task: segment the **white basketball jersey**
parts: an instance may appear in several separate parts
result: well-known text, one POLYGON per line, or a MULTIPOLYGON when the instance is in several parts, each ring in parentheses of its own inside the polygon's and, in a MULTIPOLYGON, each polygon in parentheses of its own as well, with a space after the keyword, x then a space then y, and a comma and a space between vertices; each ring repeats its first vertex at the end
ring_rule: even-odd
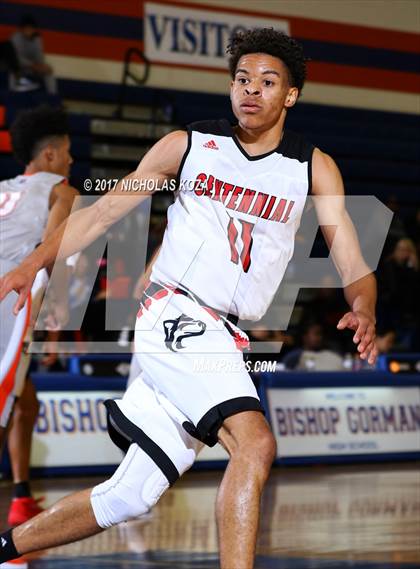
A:
POLYGON ((41 242, 47 222, 49 211, 49 200, 51 191, 54 186, 64 180, 63 176, 45 172, 39 172, 32 175, 20 175, 14 178, 0 182, 0 258, 5 259, 19 263, 41 242))
POLYGON ((188 127, 189 144, 180 167, 179 188, 175 202, 168 210, 168 222, 161 251, 153 268, 151 280, 185 287, 196 295, 207 305, 219 311, 233 314, 242 319, 259 320, 268 308, 281 281, 294 249, 294 241, 311 182, 311 165, 313 146, 299 135, 286 130, 279 146, 274 151, 258 156, 249 156, 239 143, 228 120, 196 122, 188 127))

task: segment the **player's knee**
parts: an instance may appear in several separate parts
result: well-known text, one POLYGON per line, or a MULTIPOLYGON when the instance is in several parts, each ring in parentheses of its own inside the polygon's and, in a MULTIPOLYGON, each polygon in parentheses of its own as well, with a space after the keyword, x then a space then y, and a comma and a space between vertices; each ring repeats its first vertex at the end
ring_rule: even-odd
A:
POLYGON ((268 471, 270 468, 276 456, 277 449, 276 440, 268 426, 267 428, 259 432, 245 440, 239 443, 232 455, 233 457, 243 459, 245 463, 249 465, 250 468, 256 468, 260 470, 268 471))
POLYGON ((16 420, 33 423, 35 423, 39 413, 40 403, 36 397, 32 399, 17 399, 13 415, 16 420))
MULTIPOLYGON (((91 504, 98 525, 104 529, 125 521, 137 518, 146 513, 154 506, 162 495, 169 487, 168 479, 154 461, 137 445, 133 444, 119 467, 110 479, 94 488, 91 494, 91 504)), ((178 464, 178 473, 181 471, 178 464)))
POLYGON ((136 485, 132 484, 127 484, 125 480, 114 480, 113 477, 107 481, 95 487, 91 494, 91 503, 98 525, 104 529, 125 521, 135 519, 148 512, 157 502, 161 496, 169 486, 168 481, 158 469, 146 479, 136 485))
POLYGON ((266 463, 266 465, 270 468, 272 464, 276 457, 277 451, 277 446, 275 438, 273 434, 269 429, 262 438, 258 440, 258 447, 262 456, 262 460, 266 463))

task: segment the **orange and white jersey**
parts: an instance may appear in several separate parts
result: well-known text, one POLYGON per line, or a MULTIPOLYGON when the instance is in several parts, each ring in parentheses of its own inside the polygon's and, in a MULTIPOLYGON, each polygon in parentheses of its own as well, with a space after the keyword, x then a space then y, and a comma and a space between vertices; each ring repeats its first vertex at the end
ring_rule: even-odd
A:
MULTIPOLYGON (((30 318, 31 298, 28 298, 22 310, 21 309, 16 317, 13 313, 13 307, 17 300, 18 294, 12 290, 0 304, 0 427, 6 428, 12 410, 15 397, 15 378, 21 355, 21 350, 23 341, 30 322, 30 318)), ((11 261, 0 259, 0 276, 15 268, 16 264, 11 261)))
POLYGON ((45 172, 40 172, 29 176, 20 175, 12 179, 0 181, 0 258, 20 263, 42 240, 49 213, 49 201, 52 188, 64 180, 63 176, 45 172))
MULTIPOLYGON (((42 172, 28 176, 23 175, 0 182, 0 276, 13 269, 41 242, 48 221, 50 193, 53 187, 64 180, 63 176, 42 172)), ((9 419, 15 398, 20 395, 28 362, 21 362, 21 353, 23 341, 30 325, 31 299, 26 302, 24 308, 15 316, 12 311, 17 298, 16 292, 11 292, 0 304, 0 427, 6 427, 9 419)))
POLYGON ((311 183, 311 161, 314 147, 301 136, 286 130, 279 145, 275 150, 260 156, 250 156, 240 145, 230 124, 225 120, 196 122, 188 127, 189 143, 180 168, 177 198, 168 211, 168 223, 160 253, 154 265, 150 280, 160 283, 180 286, 190 290, 206 304, 219 311, 233 314, 242 319, 258 320, 263 316, 272 300, 294 251, 294 241, 311 183))

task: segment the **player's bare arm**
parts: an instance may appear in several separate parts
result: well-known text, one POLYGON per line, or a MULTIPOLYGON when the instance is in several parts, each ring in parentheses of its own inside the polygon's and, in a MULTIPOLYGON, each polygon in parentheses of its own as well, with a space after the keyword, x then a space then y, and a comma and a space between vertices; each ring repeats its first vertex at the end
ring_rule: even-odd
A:
POLYGON ((43 241, 58 228, 64 220, 68 218, 71 213, 76 198, 79 194, 78 190, 67 184, 61 183, 54 186, 50 195, 49 212, 48 221, 44 233, 43 241))
POLYGON ((52 233, 48 237, 41 245, 28 256, 18 268, 4 276, 0 281, 0 301, 12 290, 18 291, 19 296, 14 309, 15 314, 22 308, 29 293, 36 274, 40 269, 49 265, 57 259, 64 259, 85 248, 116 222, 142 202, 150 197, 152 191, 132 191, 124 189, 123 182, 130 180, 144 180, 153 179, 161 183, 165 180, 175 177, 184 154, 187 148, 187 133, 182 131, 176 131, 167 135, 154 145, 144 157, 135 171, 119 182, 115 190, 102 197, 93 205, 75 212, 52 233))
POLYGON ((345 297, 352 310, 342 317, 337 326, 340 329, 350 328, 355 331, 354 338, 360 357, 372 364, 376 361, 377 353, 375 342, 375 327, 376 281, 372 272, 363 259, 355 229, 345 206, 344 188, 342 178, 338 168, 332 158, 316 148, 313 155, 312 168, 313 173, 312 188, 319 222, 333 259, 343 283, 345 297))
MULTIPOLYGON (((63 260, 47 267, 48 272, 50 276, 54 267, 54 277, 50 281, 55 301, 53 306, 51 306, 51 312, 48 316, 46 322, 48 329, 54 329, 59 328, 67 322, 68 318, 68 272, 65 260, 63 260)), ((43 237, 43 242, 70 216, 71 212, 77 205, 76 199, 79 194, 78 190, 66 183, 59 183, 54 186, 50 194, 49 205, 49 214, 47 223, 43 237)))
POLYGON ((145 269, 145 270, 139 277, 134 288, 132 295, 136 300, 140 300, 150 278, 152 272, 153 266, 161 250, 161 246, 157 247, 145 269))

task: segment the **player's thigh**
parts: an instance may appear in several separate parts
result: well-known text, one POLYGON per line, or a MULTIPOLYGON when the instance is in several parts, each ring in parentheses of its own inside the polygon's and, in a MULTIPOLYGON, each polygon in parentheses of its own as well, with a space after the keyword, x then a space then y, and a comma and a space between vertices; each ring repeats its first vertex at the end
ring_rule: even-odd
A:
POLYGON ((26 416, 32 417, 37 416, 39 408, 39 404, 37 396, 35 387, 31 379, 28 376, 24 381, 23 387, 21 391, 19 396, 16 401, 15 412, 20 412, 26 416))
POLYGON ((130 387, 131 384, 141 375, 142 371, 137 355, 134 353, 131 360, 130 364, 130 368, 126 388, 130 387))
POLYGON ((163 394, 159 394, 139 376, 126 391, 122 399, 106 401, 109 418, 109 432, 113 441, 125 451, 129 443, 136 443, 157 465, 172 484, 191 466, 201 448, 199 441, 195 440, 183 429, 182 424, 188 419, 166 399, 163 394))
POLYGON ((20 355, 21 347, 26 327, 26 323, 27 311, 25 307, 16 317, 13 313, 13 308, 18 296, 11 292, 0 304, 0 319, 1 323, 0 330, 0 382, 8 375, 10 369, 15 366, 14 373, 16 370, 16 363, 18 355, 20 355))
POLYGON ((174 297, 168 304, 163 299, 152 304, 140 320, 141 328, 136 326, 135 346, 145 377, 179 409, 198 430, 202 441, 211 432, 211 438, 216 442, 215 433, 225 417, 246 410, 261 410, 258 395, 252 380, 246 370, 242 353, 237 347, 234 339, 221 320, 217 321, 201 306, 182 295, 174 297))
POLYGON ((17 316, 13 315, 12 311, 15 300, 10 294, 4 301, 0 303, 0 319, 1 323, 0 332, 0 425, 6 427, 9 419, 15 397, 15 389, 16 371, 18 367, 23 339, 29 318, 29 304, 27 303, 17 316))

